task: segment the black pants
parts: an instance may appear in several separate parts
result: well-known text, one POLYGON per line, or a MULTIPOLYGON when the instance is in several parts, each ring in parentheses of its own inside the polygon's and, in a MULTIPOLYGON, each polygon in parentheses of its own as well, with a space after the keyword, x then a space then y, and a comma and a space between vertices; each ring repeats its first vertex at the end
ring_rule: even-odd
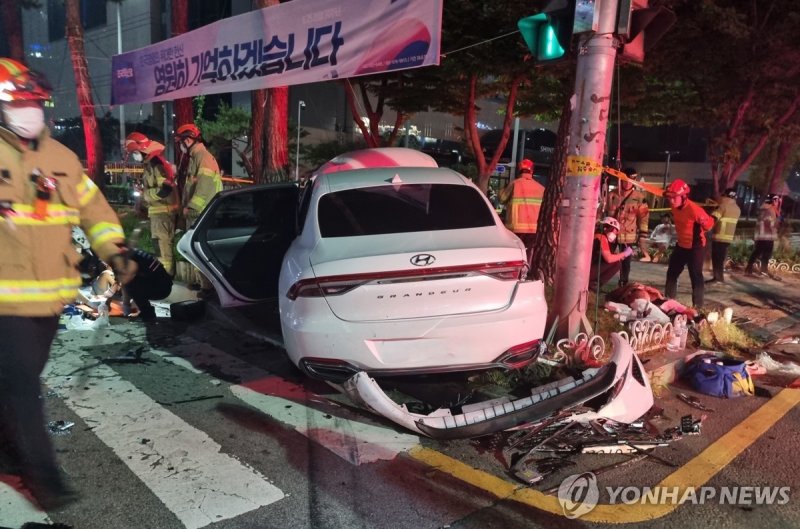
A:
POLYGON ((156 275, 154 276, 136 276, 134 279, 124 286, 128 296, 135 302, 140 311, 140 319, 146 322, 156 320, 155 309, 149 301, 163 299, 170 295, 172 287, 172 279, 168 276, 164 276, 156 275))
POLYGON ((760 260, 762 273, 768 273, 768 263, 772 255, 774 246, 774 241, 770 240, 756 240, 754 248, 749 258, 746 270, 750 272, 753 268, 755 260, 760 260))
MULTIPOLYGON (((619 275, 619 285, 623 286, 628 284, 631 266, 632 259, 632 255, 631 255, 621 261, 620 260, 619 275)), ((621 253, 630 245, 622 243, 615 243, 614 248, 615 248, 614 253, 621 253)))
POLYGON ((713 277, 719 282, 724 282, 724 267, 730 243, 723 242, 714 240, 712 244, 712 255, 713 277))
POLYGON ((692 302, 694 307, 698 308, 702 308, 704 299, 704 289, 703 266, 705 247, 699 247, 688 249, 676 246, 673 251, 670 258, 667 271, 665 290, 665 297, 675 299, 677 292, 677 281, 684 268, 688 266, 692 290, 692 302))
POLYGON ((589 291, 595 291, 598 287, 598 273, 599 275, 599 286, 603 286, 615 276, 620 270, 625 260, 612 263, 606 263, 601 257, 599 264, 594 258, 590 268, 589 287, 589 291))
POLYGON ((21 475, 26 484, 55 490, 62 486, 52 446, 46 430, 39 378, 48 359, 51 345, 57 331, 58 317, 30 317, 0 316, 0 429, 7 442, 10 455, 18 462, 21 475))

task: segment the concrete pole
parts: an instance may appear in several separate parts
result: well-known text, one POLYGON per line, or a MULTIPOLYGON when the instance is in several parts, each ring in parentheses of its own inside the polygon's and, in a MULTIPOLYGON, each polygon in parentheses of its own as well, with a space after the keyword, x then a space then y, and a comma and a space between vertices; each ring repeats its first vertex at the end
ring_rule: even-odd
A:
POLYGON ((588 33, 581 38, 572 105, 573 109, 567 155, 568 164, 562 200, 559 209, 561 226, 558 244, 553 309, 551 313, 551 321, 558 317, 558 337, 573 337, 582 330, 592 331, 586 316, 590 265, 599 195, 614 67, 617 52, 615 26, 618 4, 618 0, 601 0, 599 26, 597 33, 588 33))
MULTIPOLYGON (((120 133, 120 146, 121 158, 124 158, 124 148, 126 136, 126 129, 124 105, 120 104, 119 107, 120 133)), ((117 3, 117 34, 118 54, 122 54, 122 36, 121 13, 121 3, 117 3)))

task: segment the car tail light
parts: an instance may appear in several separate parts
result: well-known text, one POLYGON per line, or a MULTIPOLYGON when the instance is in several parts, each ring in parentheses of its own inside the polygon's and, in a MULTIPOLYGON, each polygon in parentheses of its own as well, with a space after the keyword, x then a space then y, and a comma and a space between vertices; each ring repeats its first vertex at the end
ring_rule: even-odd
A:
POLYGON ((519 369, 525 367, 537 358, 542 350, 543 344, 541 340, 535 340, 517 345, 507 350, 498 358, 496 362, 509 369, 519 369))
POLYGON ((430 279, 443 279, 449 276, 464 276, 477 273, 486 275, 502 281, 516 281, 522 278, 526 269, 525 261, 507 261, 509 262, 486 263, 458 266, 400 270, 394 271, 320 277, 301 280, 292 285, 286 295, 289 299, 293 300, 299 297, 317 297, 341 295, 362 285, 373 282, 394 282, 430 279))

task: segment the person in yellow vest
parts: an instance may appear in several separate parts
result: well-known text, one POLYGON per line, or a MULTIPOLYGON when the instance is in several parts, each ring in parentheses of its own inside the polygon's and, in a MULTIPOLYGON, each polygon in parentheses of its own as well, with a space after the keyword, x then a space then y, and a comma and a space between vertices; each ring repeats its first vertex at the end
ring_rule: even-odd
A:
MULTIPOLYGON (((193 224, 214 196, 222 190, 222 183, 220 170, 217 162, 213 155, 207 150, 202 140, 200 130, 193 124, 184 124, 177 129, 175 136, 178 147, 183 156, 188 156, 187 169, 182 201, 183 207, 182 212, 186 222, 187 229, 193 224)), ((206 296, 213 292, 212 284, 199 270, 195 269, 193 275, 193 281, 190 285, 191 288, 198 288, 202 290, 201 297, 206 296)))
POLYGON ((23 483, 43 509, 54 509, 72 501, 77 497, 61 476, 46 429, 39 377, 47 361, 64 305, 75 300, 82 282, 78 267, 80 256, 72 246, 72 228, 78 224, 86 234, 95 253, 114 268, 118 281, 127 282, 134 276, 137 267, 128 257, 123 230, 116 215, 96 185, 86 174, 77 155, 51 137, 45 121, 44 102, 50 99, 51 88, 45 79, 17 61, 0 57, 0 341, 0 449, 8 449, 23 483))
POLYGON ((713 230, 712 241, 712 256, 713 278, 706 281, 706 284, 724 283, 724 268, 729 246, 733 241, 737 224, 740 217, 741 211, 736 202, 737 193, 735 188, 728 188, 720 198, 718 207, 711 214, 716 220, 713 230))
POLYGON ((157 240, 158 259, 170 275, 174 275, 174 259, 173 240, 175 233, 176 221, 179 205, 177 187, 175 183, 175 171, 173 165, 163 157, 165 146, 148 138, 140 132, 133 132, 126 139, 125 148, 135 162, 143 163, 143 170, 142 181, 143 185, 142 198, 147 207, 147 211, 151 226, 151 237, 157 240))
POLYGON ((768 194, 758 213, 754 235, 755 244, 752 252, 750 256, 745 270, 745 274, 751 276, 756 275, 753 270, 755 261, 759 259, 761 268, 760 275, 765 276, 778 280, 778 276, 769 273, 768 268, 768 264, 773 252, 775 242, 778 238, 779 221, 781 208, 781 196, 776 194, 768 194))
MULTIPOLYGON (((648 252, 647 243, 649 232, 649 210, 644 193, 635 188, 629 180, 620 179, 619 188, 609 193, 607 198, 606 215, 617 219, 620 225, 620 229, 617 241, 618 246, 638 245, 643 256, 641 260, 647 262, 651 260, 648 252)), ((632 257, 630 253, 622 262, 620 272, 619 287, 628 284, 632 257)), ((638 172, 633 168, 626 168, 623 172, 635 181, 638 177, 638 172)))
POLYGON ((521 239, 526 249, 528 262, 530 265, 532 254, 539 214, 545 189, 540 183, 533 179, 534 163, 528 159, 522 159, 518 165, 519 175, 500 192, 500 201, 507 204, 508 212, 506 226, 521 239))

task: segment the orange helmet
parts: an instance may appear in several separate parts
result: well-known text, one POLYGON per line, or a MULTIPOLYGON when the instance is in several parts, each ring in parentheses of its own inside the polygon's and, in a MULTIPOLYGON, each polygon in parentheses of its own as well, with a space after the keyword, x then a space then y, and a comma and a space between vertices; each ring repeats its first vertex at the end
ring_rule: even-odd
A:
POLYGON ((184 124, 177 129, 175 133, 175 137, 181 139, 187 138, 191 138, 196 140, 200 139, 201 133, 199 129, 196 125, 192 124, 184 124))
POLYGON ((32 71, 26 66, 12 59, 0 58, 0 101, 50 100, 52 88, 45 78, 36 72, 32 71))
POLYGON ((530 159, 524 159, 519 162, 518 168, 519 166, 519 171, 520 173, 527 172, 533 172, 534 164, 530 159))
POLYGON ((677 179, 670 183, 665 192, 665 196, 669 197, 688 196, 690 189, 687 183, 681 179, 677 179))
POLYGON ((137 151, 143 151, 149 147, 152 141, 143 134, 139 132, 133 132, 128 135, 125 141, 125 150, 130 153, 137 151))

